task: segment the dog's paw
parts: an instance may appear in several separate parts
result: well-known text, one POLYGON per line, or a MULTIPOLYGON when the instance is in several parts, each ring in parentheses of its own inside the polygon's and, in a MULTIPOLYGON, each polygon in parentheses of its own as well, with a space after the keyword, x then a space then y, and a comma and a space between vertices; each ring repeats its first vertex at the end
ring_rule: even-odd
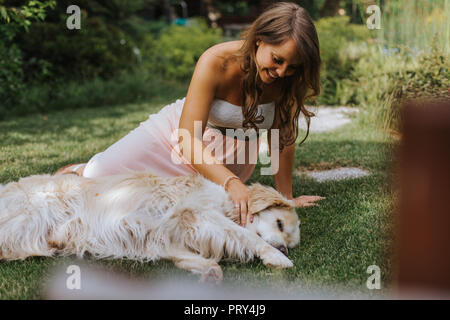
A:
POLYGON ((211 266, 206 272, 202 273, 200 280, 200 282, 205 283, 213 283, 217 284, 217 285, 221 283, 223 278, 223 273, 221 267, 218 265, 214 266, 211 266))
POLYGON ((278 250, 270 246, 266 246, 262 251, 262 253, 260 256, 261 259, 266 266, 278 268, 288 268, 293 267, 293 262, 289 259, 282 253, 278 250))

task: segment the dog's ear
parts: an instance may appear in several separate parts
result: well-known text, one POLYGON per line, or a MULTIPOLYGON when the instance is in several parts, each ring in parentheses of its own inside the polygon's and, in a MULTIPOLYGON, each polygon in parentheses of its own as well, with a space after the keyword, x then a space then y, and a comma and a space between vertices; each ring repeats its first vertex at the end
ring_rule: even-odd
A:
POLYGON ((258 183, 255 183, 248 187, 250 191, 250 196, 248 206, 249 206, 248 211, 251 214, 255 214, 261 211, 273 206, 289 208, 290 209, 295 208, 294 202, 285 198, 277 191, 271 187, 265 186, 258 183))

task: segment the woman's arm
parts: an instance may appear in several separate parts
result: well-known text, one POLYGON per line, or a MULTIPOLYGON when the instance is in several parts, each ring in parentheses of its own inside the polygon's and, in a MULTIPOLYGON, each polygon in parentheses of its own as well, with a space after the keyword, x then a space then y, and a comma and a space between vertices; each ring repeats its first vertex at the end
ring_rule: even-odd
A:
POLYGON ((297 207, 306 207, 316 205, 315 202, 326 198, 319 196, 308 196, 304 195, 300 196, 294 198, 292 190, 292 179, 294 162, 295 146, 295 142, 291 145, 285 147, 282 152, 273 154, 271 151, 271 130, 269 130, 268 137, 269 151, 271 158, 272 167, 277 167, 279 171, 274 174, 274 181, 277 192, 278 191, 284 196, 288 199, 293 199, 297 207))
MULTIPOLYGON (((221 185, 228 180, 230 176, 236 176, 214 157, 212 153, 203 143, 203 135, 209 115, 209 112, 218 86, 223 77, 220 63, 221 61, 207 51, 200 58, 194 71, 185 101, 179 124, 178 140, 182 154, 200 174, 217 184, 221 185), (201 130, 195 130, 195 123, 201 123, 201 130), (182 139, 185 133, 190 139, 182 139)), ((238 179, 231 179, 227 185, 226 190, 230 197, 238 209, 241 225, 245 226, 247 219, 247 214, 248 210, 247 205, 250 193, 248 187, 238 179)))
POLYGON ((205 51, 198 61, 192 77, 185 101, 179 124, 179 139, 185 131, 191 139, 180 140, 180 148, 183 155, 197 171, 208 179, 220 185, 233 173, 217 160, 205 146, 202 140, 209 114, 210 109, 220 80, 220 65, 218 59, 214 56, 205 51), (196 132, 194 126, 196 122, 201 125, 201 129, 196 132))
POLYGON ((294 161, 295 147, 295 142, 291 145, 284 148, 282 152, 271 153, 271 129, 268 133, 268 138, 269 150, 271 157, 271 163, 274 164, 278 162, 275 166, 279 169, 274 175, 274 181, 277 192, 278 191, 284 196, 288 199, 293 199, 292 188, 292 178, 294 161))

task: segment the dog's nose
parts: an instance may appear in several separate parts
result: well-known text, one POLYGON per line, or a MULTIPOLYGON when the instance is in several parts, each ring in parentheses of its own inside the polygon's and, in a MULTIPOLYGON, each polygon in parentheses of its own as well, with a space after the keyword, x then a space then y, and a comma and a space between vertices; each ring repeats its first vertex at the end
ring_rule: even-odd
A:
POLYGON ((281 245, 282 246, 275 247, 280 251, 286 256, 288 256, 288 250, 285 246, 281 245))

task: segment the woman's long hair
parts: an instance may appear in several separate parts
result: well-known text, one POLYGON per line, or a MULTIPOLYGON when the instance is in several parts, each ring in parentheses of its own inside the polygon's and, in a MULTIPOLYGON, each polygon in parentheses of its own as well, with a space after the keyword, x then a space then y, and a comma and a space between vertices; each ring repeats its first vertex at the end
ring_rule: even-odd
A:
POLYGON ((262 93, 262 82, 259 76, 255 60, 257 48, 256 41, 261 40, 268 44, 277 45, 288 39, 293 39, 296 44, 301 61, 301 65, 296 70, 294 74, 277 80, 282 82, 282 91, 275 103, 276 107, 274 123, 272 129, 276 128, 280 130, 279 140, 280 152, 284 147, 295 143, 298 136, 298 121, 300 112, 304 115, 307 125, 306 137, 298 144, 303 143, 309 134, 310 118, 315 115, 304 107, 305 100, 311 97, 317 97, 320 92, 320 70, 321 62, 318 37, 314 24, 306 10, 294 3, 286 2, 280 2, 272 5, 261 14, 242 34, 241 38, 245 40, 243 46, 235 56, 240 61, 241 67, 245 74, 242 81, 243 92, 242 96, 243 116, 243 128, 253 127, 257 130, 256 123, 262 123, 263 118, 257 116, 259 98, 262 93))

